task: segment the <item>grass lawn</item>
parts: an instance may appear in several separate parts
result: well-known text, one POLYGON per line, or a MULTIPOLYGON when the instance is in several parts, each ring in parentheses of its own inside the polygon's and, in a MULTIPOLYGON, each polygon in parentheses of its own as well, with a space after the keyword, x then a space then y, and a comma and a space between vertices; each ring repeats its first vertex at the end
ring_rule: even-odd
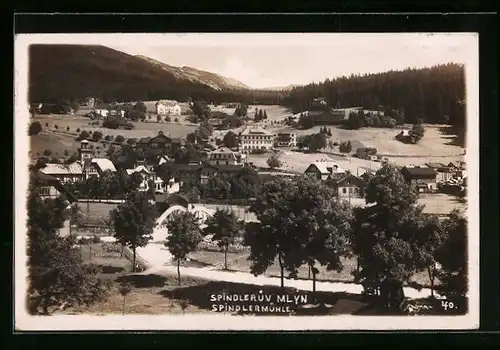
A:
POLYGON ((87 216, 96 217, 108 217, 110 211, 117 207, 117 204, 111 203, 92 203, 78 202, 78 205, 82 213, 87 216))
POLYGON ((115 274, 120 274, 129 273, 131 270, 131 263, 125 256, 125 254, 121 255, 121 249, 120 245, 107 243, 105 245, 102 243, 93 243, 86 245, 80 245, 81 256, 84 262, 94 264, 100 267, 102 271, 100 275, 104 278, 114 277, 115 274), (103 246, 114 246, 113 251, 105 250, 104 251, 103 246))
POLYGON ((64 157, 64 151, 67 150, 71 154, 76 153, 80 146, 80 142, 76 141, 74 137, 65 136, 56 134, 42 132, 38 135, 30 136, 31 156, 34 158, 38 158, 39 156, 43 156, 44 151, 48 149, 52 151, 52 156, 60 157, 64 157))
POLYGON ((135 127, 133 130, 119 130, 109 129, 96 125, 89 125, 91 121, 89 118, 79 116, 59 115, 37 115, 33 120, 39 121, 43 127, 48 127, 52 131, 57 124, 58 130, 65 131, 69 127, 69 131, 76 134, 76 129, 84 130, 93 132, 98 131, 102 132, 103 136, 110 135, 114 136, 121 135, 127 139, 132 138, 152 137, 157 135, 159 131, 163 131, 165 135, 168 135, 174 138, 185 138, 187 134, 195 130, 197 126, 183 124, 174 122, 166 123, 167 122, 159 123, 151 121, 147 122, 141 122, 133 123, 135 127))

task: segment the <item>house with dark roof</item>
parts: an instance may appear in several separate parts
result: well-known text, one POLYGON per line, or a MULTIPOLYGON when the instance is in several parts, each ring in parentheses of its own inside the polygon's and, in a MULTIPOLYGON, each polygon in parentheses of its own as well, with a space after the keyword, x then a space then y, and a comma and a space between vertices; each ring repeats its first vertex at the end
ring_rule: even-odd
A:
POLYGON ((309 165, 309 167, 305 170, 305 174, 312 176, 320 180, 327 180, 331 176, 337 174, 344 174, 345 170, 339 166, 336 162, 328 160, 319 160, 309 165))
POLYGON ((359 198, 363 197, 364 181, 360 178, 350 173, 346 172, 346 173, 335 174, 330 176, 326 183, 335 190, 337 197, 342 199, 359 198))
POLYGON ((222 177, 226 176, 230 177, 238 175, 243 171, 244 167, 237 165, 214 165, 207 162, 202 163, 180 164, 174 164, 175 181, 180 183, 181 191, 187 191, 194 186, 201 184, 206 184, 211 177, 218 176, 222 177))
POLYGON ((401 169, 401 173, 406 182, 410 184, 416 188, 418 192, 434 192, 437 188, 437 173, 435 169, 428 167, 421 167, 419 166, 409 167, 406 166, 401 169))
POLYGON ((140 149, 144 152, 152 156, 160 156, 165 155, 170 156, 177 151, 177 150, 182 144, 182 140, 177 138, 172 138, 165 135, 160 131, 157 136, 149 138, 150 137, 142 138, 137 142, 136 147, 140 149))

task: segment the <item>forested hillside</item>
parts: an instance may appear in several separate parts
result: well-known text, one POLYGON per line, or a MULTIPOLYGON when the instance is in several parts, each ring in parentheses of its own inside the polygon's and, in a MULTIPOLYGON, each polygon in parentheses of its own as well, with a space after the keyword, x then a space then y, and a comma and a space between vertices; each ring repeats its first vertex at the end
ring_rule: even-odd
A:
POLYGON ((144 100, 172 99, 182 101, 202 99, 216 103, 241 100, 249 105, 254 99, 263 104, 280 104, 282 94, 273 91, 251 92, 241 92, 241 83, 230 78, 220 77, 213 73, 200 71, 188 68, 175 70, 173 66, 169 72, 165 67, 154 62, 102 46, 78 45, 31 45, 29 51, 29 102, 45 102, 59 100, 77 101, 86 97, 96 97, 106 102, 116 101, 120 102, 144 100), (196 72, 196 79, 192 78, 196 72))
POLYGON ((455 64, 447 64, 423 69, 409 69, 402 71, 392 71, 376 74, 362 75, 352 75, 348 77, 341 77, 332 80, 328 79, 321 83, 294 88, 285 99, 283 103, 297 112, 309 109, 310 100, 317 97, 324 97, 331 107, 352 107, 359 106, 368 109, 375 109, 379 106, 390 107, 397 109, 403 108, 406 122, 413 123, 420 118, 425 122, 434 123, 440 123, 448 121, 451 125, 461 126, 465 125, 465 107, 463 103, 465 99, 465 79, 463 66, 455 64))

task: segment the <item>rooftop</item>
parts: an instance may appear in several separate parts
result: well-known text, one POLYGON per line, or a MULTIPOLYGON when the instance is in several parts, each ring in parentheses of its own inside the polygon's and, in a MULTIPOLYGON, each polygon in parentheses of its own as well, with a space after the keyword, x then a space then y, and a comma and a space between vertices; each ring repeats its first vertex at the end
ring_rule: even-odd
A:
POLYGON ((241 135, 262 135, 273 136, 273 134, 266 130, 262 128, 258 127, 246 127, 241 133, 241 135))
POLYGON ((109 159, 105 158, 93 158, 90 163, 91 164, 95 164, 101 169, 99 170, 103 171, 109 170, 115 173, 116 169, 114 165, 109 159))
POLYGON ((325 160, 321 160, 313 163, 311 165, 315 166, 322 174, 330 174, 334 172, 339 173, 343 173, 346 171, 340 167, 336 162, 325 160))
POLYGON ((161 104, 166 106, 170 106, 172 107, 178 105, 178 102, 174 100, 159 100, 156 104, 156 105, 161 104))
POLYGON ((72 174, 76 175, 80 175, 84 172, 83 171, 82 165, 78 162, 74 162, 74 163, 66 165, 65 164, 47 163, 45 167, 41 169, 40 170, 41 173, 48 175, 62 175, 66 174, 70 175, 72 174))
POLYGON ((405 167, 404 166, 403 171, 407 172, 410 176, 415 177, 429 177, 436 176, 436 172, 434 169, 427 167, 405 167))

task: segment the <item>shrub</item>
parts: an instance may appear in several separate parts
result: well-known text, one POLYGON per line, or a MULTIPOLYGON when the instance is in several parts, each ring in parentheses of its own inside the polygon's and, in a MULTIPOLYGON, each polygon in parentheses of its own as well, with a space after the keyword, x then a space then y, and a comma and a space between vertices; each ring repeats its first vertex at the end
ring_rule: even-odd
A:
POLYGON ((92 136, 93 141, 98 142, 102 137, 103 136, 101 132, 97 131, 95 131, 92 136))
POLYGON ((108 242, 106 242, 101 244, 101 247, 104 252, 109 252, 107 253, 116 252, 121 252, 122 247, 120 244, 116 243, 108 242))
POLYGON ((112 137, 109 135, 107 135, 103 138, 107 141, 112 141, 112 137))
POLYGON ((81 131, 78 138, 79 140, 83 140, 89 138, 90 136, 90 135, 86 130, 82 130, 84 131, 81 131))
POLYGON ((109 129, 117 129, 119 125, 119 123, 117 119, 113 118, 108 118, 103 121, 102 126, 109 129))
POLYGON ((53 153, 52 152, 50 149, 46 149, 43 153, 44 155, 48 157, 49 156, 53 153))
POLYGON ((76 131, 78 133, 81 131, 80 128, 77 128, 76 131))
POLYGON ((171 120, 170 116, 167 116, 164 118, 165 122, 170 122, 171 120))
POLYGON ((53 127, 57 130, 58 129, 58 125, 57 124, 53 127))
POLYGON ((263 154, 267 153, 267 150, 265 149, 253 149, 255 150, 251 150, 250 153, 253 154, 263 154))
POLYGON ((46 127, 49 127, 49 123, 47 121, 45 124, 46 127))
POLYGON ((121 135, 117 135, 115 139, 115 142, 119 143, 123 143, 125 140, 125 138, 121 135))
POLYGON ((42 127, 40 123, 38 121, 34 121, 36 122, 31 123, 29 127, 28 135, 31 136, 36 135, 40 132, 42 131, 42 127))
POLYGON ((127 144, 132 145, 136 144, 136 139, 134 138, 130 138, 127 140, 127 144))
POLYGON ((179 122, 179 119, 177 117, 173 120, 177 123, 179 122))

